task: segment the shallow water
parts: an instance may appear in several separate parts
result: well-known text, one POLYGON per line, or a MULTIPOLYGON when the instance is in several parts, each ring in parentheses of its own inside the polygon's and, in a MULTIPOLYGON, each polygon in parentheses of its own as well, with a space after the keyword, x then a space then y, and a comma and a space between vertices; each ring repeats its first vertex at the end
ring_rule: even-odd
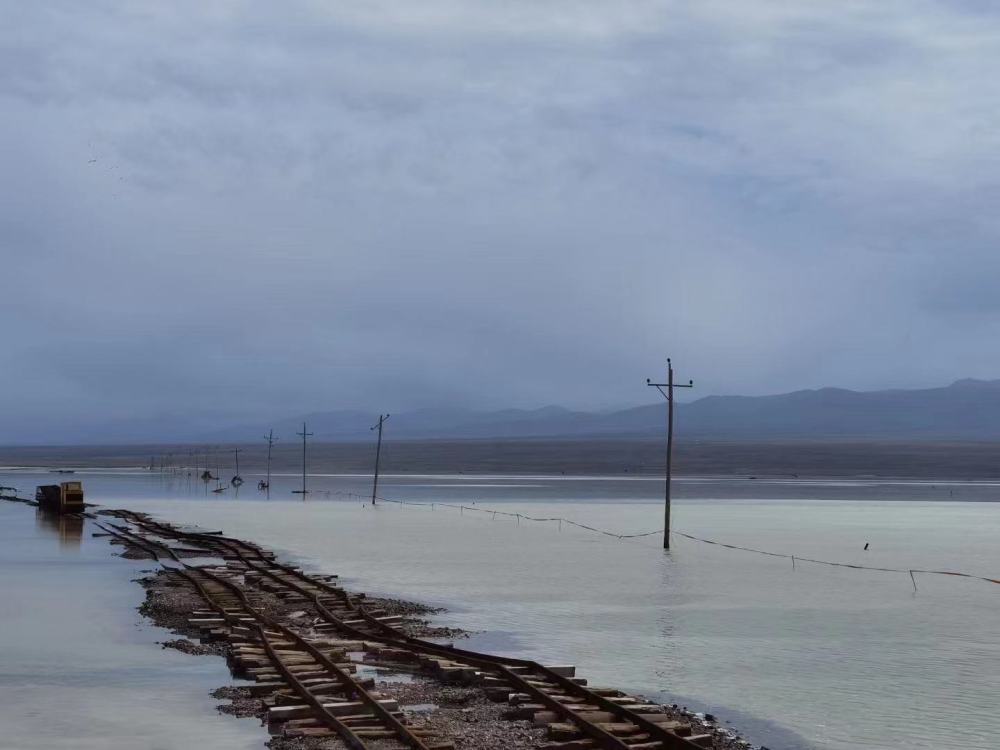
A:
MULTIPOLYGON (((908 574, 830 568, 725 549, 678 538, 666 553, 657 536, 623 541, 552 522, 543 524, 438 505, 381 505, 374 509, 357 498, 367 492, 368 477, 310 477, 313 492, 304 500, 291 494, 296 477, 275 477, 271 501, 262 500, 249 473, 237 499, 231 488, 219 497, 189 478, 81 472, 90 501, 150 511, 165 519, 219 529, 273 546, 364 591, 413 598, 449 607, 441 622, 483 632, 472 644, 555 663, 574 663, 593 684, 614 685, 709 710, 775 750, 802 748, 995 748, 1000 722, 995 710, 1000 692, 1000 585, 918 574, 916 593, 908 574)), ((703 537, 801 556, 886 567, 951 569, 1000 576, 1000 503, 1000 485, 989 484, 684 480, 676 484, 675 528, 703 537)), ((381 479, 380 494, 393 498, 484 507, 537 516, 562 516, 621 534, 654 530, 662 523, 659 479, 470 476, 392 476, 381 479)), ((57 475, 0 474, 0 483, 28 487, 57 475)), ((193 703, 210 704, 196 688, 193 703)), ((13 506, 22 517, 35 511, 13 506)))
POLYGON ((54 748, 129 750, 140 748, 183 750, 197 746, 236 750, 262 747, 259 728, 215 713, 211 690, 231 682, 223 659, 189 656, 156 644, 171 637, 167 631, 149 625, 135 610, 143 598, 143 589, 130 581, 151 564, 147 561, 128 561, 111 555, 113 550, 104 539, 91 539, 92 524, 64 519, 48 520, 29 507, 0 501, 0 747, 9 750, 50 750, 54 748))

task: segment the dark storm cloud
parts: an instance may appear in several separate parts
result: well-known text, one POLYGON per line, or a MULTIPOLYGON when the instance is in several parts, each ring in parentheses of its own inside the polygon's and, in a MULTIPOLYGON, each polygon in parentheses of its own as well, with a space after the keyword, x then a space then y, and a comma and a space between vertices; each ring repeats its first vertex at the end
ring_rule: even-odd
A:
POLYGON ((0 396, 7 440, 28 420, 121 418, 184 411, 267 416, 343 406, 397 409, 431 404, 607 406, 642 401, 642 383, 671 352, 703 392, 762 392, 832 384, 855 387, 924 385, 963 376, 996 377, 1000 356, 987 351, 1000 325, 987 293, 996 278, 999 42, 986 7, 974 3, 582 2, 478 4, 454 0, 350 5, 320 2, 28 3, 0 0, 5 20, 0 36, 0 236, 4 357, 0 396))

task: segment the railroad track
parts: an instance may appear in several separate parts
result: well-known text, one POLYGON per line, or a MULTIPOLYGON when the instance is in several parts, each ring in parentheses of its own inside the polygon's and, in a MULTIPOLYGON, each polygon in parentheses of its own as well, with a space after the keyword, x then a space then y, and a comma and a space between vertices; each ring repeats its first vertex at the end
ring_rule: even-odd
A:
MULTIPOLYGON (((418 665, 446 679, 477 683, 494 699, 509 701, 512 715, 548 726, 547 750, 688 750, 713 746, 713 734, 699 733, 687 722, 670 719, 659 705, 648 704, 615 690, 591 688, 569 668, 544 666, 534 661, 491 655, 412 637, 395 626, 397 619, 365 606, 363 595, 352 595, 328 578, 309 574, 274 559, 273 554, 254 544, 215 533, 185 531, 131 511, 116 511, 117 516, 135 526, 138 532, 116 525, 108 532, 158 558, 167 557, 182 567, 171 570, 195 588, 210 605, 215 617, 201 618, 204 626, 221 626, 237 638, 241 655, 267 656, 282 679, 281 702, 291 693, 313 710, 270 710, 280 718, 308 713, 308 719, 290 719, 284 730, 309 734, 336 733, 352 748, 366 736, 352 738, 328 716, 323 716, 317 701, 309 700, 309 685, 295 682, 296 671, 312 674, 317 663, 313 642, 264 614, 251 603, 254 590, 312 608, 318 621, 311 626, 336 642, 361 644, 385 661, 418 665), (226 563, 224 570, 188 567, 164 539, 205 550, 206 556, 222 558, 226 563), (275 640, 301 664, 282 664, 282 650, 274 646, 275 640), (243 588, 230 579, 243 578, 243 588)), ((409 747, 451 747, 445 739, 434 745, 413 744, 425 741, 419 736, 408 737, 371 703, 365 721, 380 720, 379 739, 390 735, 409 747)), ((365 688, 355 681, 356 688, 330 670, 321 678, 324 690, 334 683, 353 696, 365 688)))
POLYGON ((120 526, 98 524, 106 533, 127 545, 138 547, 158 561, 169 558, 180 567, 169 567, 170 573, 185 581, 198 592, 210 608, 214 617, 198 617, 200 623, 224 627, 240 666, 253 665, 253 677, 268 679, 253 688, 255 694, 276 696, 275 706, 294 736, 337 734, 353 750, 368 750, 367 741, 382 740, 380 747, 393 747, 385 742, 394 739, 398 746, 420 750, 449 750, 454 743, 427 736, 426 731, 408 726, 394 701, 384 699, 351 675, 355 668, 343 650, 309 640, 265 613, 247 592, 222 571, 187 565, 168 544, 140 535, 120 526))

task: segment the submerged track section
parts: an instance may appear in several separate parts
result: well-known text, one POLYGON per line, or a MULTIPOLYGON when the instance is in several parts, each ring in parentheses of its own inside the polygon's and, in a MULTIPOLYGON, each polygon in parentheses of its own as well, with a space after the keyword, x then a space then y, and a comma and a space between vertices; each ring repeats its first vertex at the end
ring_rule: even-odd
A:
POLYGON ((207 636, 229 640, 235 657, 258 682, 257 694, 268 696, 270 724, 291 736, 337 736, 350 748, 366 748, 369 740, 390 741, 397 747, 437 750, 454 747, 450 739, 427 736, 424 731, 409 727, 393 701, 384 701, 353 675, 349 652, 375 653, 383 662, 415 666, 444 680, 481 686, 492 699, 509 702, 511 716, 547 726, 549 741, 539 746, 548 750, 682 750, 713 747, 716 735, 667 715, 661 707, 612 689, 590 688, 572 667, 548 667, 533 661, 481 653, 414 637, 398 626, 399 619, 366 605, 364 595, 347 593, 331 576, 312 575, 275 559, 274 554, 252 543, 211 532, 185 530, 132 511, 104 511, 128 523, 101 527, 120 543, 136 547, 161 562, 177 580, 196 590, 209 608, 191 621, 207 636), (312 617, 307 626, 293 629, 268 613, 258 599, 267 596, 310 610, 312 617), (181 542, 187 555, 199 550, 219 563, 197 566, 187 565, 178 553, 181 542))

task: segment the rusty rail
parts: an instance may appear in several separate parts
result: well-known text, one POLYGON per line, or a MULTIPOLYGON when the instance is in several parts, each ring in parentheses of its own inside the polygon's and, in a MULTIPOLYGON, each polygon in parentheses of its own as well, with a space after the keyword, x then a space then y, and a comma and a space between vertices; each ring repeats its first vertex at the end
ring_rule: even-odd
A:
POLYGON ((142 537, 114 524, 109 524, 115 531, 99 523, 97 525, 115 538, 138 547, 158 561, 163 561, 156 548, 160 548, 172 559, 182 565, 182 569, 170 568, 173 573, 180 575, 190 582, 212 609, 228 622, 245 627, 245 623, 231 614, 219 603, 193 573, 195 571, 229 590, 240 602, 243 609, 258 622, 257 629, 261 643, 275 667, 285 680, 316 712, 323 721, 341 736, 347 745, 355 750, 367 750, 364 741, 328 710, 291 671, 271 645, 263 626, 268 626, 293 642, 339 681, 348 693, 355 696, 396 734, 398 739, 415 750, 430 750, 426 744, 414 734, 361 685, 314 645, 294 631, 255 608, 250 602, 244 590, 232 582, 207 570, 185 564, 168 545, 142 537))
POLYGON ((619 738, 530 682, 511 668, 520 668, 556 685, 567 694, 614 716, 622 723, 631 723, 647 734, 665 750, 693 750, 702 746, 676 734, 645 716, 613 701, 534 661, 493 655, 434 643, 410 636, 372 616, 342 589, 310 576, 295 568, 264 556, 256 545, 221 535, 181 531, 171 526, 125 510, 128 518, 137 525, 161 535, 196 542, 207 548, 221 549, 240 560, 246 567, 311 600, 321 616, 344 634, 361 639, 375 639, 389 646, 440 657, 496 674, 523 693, 527 694, 579 729, 581 733, 609 750, 621 750, 630 746, 619 738), (281 577, 272 568, 277 569, 335 597, 355 616, 362 618, 375 633, 358 628, 345 622, 322 603, 320 596, 301 585, 281 577))

